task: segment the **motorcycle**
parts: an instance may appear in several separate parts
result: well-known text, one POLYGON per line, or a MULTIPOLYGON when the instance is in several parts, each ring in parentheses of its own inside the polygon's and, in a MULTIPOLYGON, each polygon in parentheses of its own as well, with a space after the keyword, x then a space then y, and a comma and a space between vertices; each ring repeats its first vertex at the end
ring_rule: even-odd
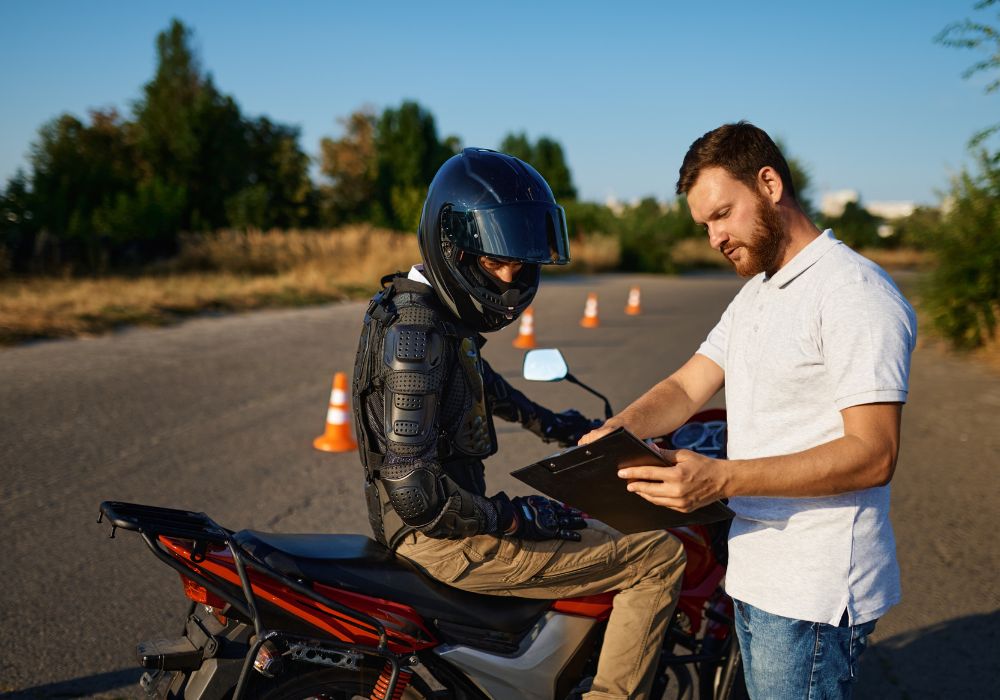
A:
MULTIPOLYGON (((136 531, 153 555, 178 573, 190 607, 181 637, 143 641, 137 648, 139 662, 146 670, 139 683, 150 697, 210 700, 215 698, 285 700, 316 697, 338 699, 564 700, 581 696, 594 674, 605 624, 610 615, 614 593, 560 600, 536 600, 470 593, 433 580, 408 561, 366 536, 335 534, 281 534, 227 529, 200 512, 105 500, 98 523, 106 519, 113 529, 136 531)), ((662 647, 652 696, 725 700, 746 697, 731 601, 724 592, 726 523, 671 528, 688 555, 680 597, 662 647)), ((714 456, 725 456, 725 410, 712 408, 695 415, 688 423, 655 442, 662 447, 692 449, 714 456)), ((612 414, 607 399, 571 375, 559 351, 537 350, 525 354, 525 378, 544 381, 569 380, 603 399, 607 418, 612 414)))

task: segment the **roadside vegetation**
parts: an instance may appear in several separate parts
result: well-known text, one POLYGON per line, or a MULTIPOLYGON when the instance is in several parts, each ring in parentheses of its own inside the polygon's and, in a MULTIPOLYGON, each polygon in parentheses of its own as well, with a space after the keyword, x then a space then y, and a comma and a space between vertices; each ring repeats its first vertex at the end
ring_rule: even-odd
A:
MULTIPOLYGON (((419 260, 415 236, 423 195, 437 167, 463 147, 458 135, 439 136, 432 112, 412 100, 378 111, 366 105, 339 119, 342 133, 319 142, 318 177, 314 182, 297 128, 243 113, 235 98, 219 89, 194 52, 192 31, 176 19, 156 39, 158 66, 127 116, 110 109, 92 111, 86 119, 65 113, 40 126, 26 172, 18 172, 0 191, 0 344, 97 333, 127 324, 165 324, 197 313, 300 305, 369 296, 383 275, 419 260)), ((849 202, 837 216, 823 215, 813 205, 809 168, 793 156, 788 158, 799 199, 821 228, 832 227, 840 239, 888 269, 918 269, 924 282, 912 292, 925 323, 955 348, 1000 356, 1000 150, 995 144, 1000 125, 991 125, 973 136, 969 146, 978 155, 977 166, 957 175, 939 207, 921 207, 905 218, 886 221, 868 211, 860 201, 849 202)), ((580 201, 562 145, 552 138, 511 131, 495 146, 532 164, 546 178, 568 216, 573 264, 547 273, 621 271, 653 274, 729 267, 692 222, 683 196, 666 202, 650 197, 629 203, 580 201)), ((1000 91, 1000 32, 984 21, 967 19, 944 28, 937 42, 986 54, 965 75, 990 74, 986 92, 1000 91)), ((1000 0, 981 0, 975 11, 994 11, 1000 0)))
MULTIPOLYGON (((212 234, 183 236, 177 257, 144 268, 141 274, 108 274, 94 277, 44 276, 0 279, 0 345, 31 340, 96 334, 127 325, 164 325, 200 313, 300 306, 349 299, 368 298, 378 289, 379 279, 390 272, 407 269, 420 259, 415 235, 355 224, 333 231, 222 231, 212 234)), ((611 238, 586 236, 574 244, 574 261, 564 269, 568 272, 599 272, 616 268, 619 258, 618 244, 611 238)))

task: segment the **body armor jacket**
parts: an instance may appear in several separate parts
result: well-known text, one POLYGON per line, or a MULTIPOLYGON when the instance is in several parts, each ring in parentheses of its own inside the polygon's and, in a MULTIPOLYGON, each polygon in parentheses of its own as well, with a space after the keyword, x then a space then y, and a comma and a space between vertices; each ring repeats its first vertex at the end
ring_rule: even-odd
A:
POLYGON ((435 538, 462 538, 478 534, 500 532, 505 526, 503 508, 507 496, 487 498, 483 460, 498 451, 493 415, 516 422, 541 436, 554 419, 552 412, 530 401, 491 369, 479 353, 486 339, 467 329, 439 303, 431 287, 398 274, 383 278, 383 290, 371 300, 365 318, 354 369, 353 389, 355 422, 365 479, 365 492, 371 527, 377 540, 394 548, 405 534, 417 530, 435 538))

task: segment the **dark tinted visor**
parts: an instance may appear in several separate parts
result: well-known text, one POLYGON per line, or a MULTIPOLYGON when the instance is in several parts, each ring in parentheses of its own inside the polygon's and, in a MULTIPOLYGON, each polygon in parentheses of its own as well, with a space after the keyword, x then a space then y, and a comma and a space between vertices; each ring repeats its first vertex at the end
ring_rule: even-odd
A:
POLYGON ((461 211, 450 210, 445 216, 445 230, 450 240, 463 250, 478 255, 501 258, 507 258, 527 263, 548 264, 564 264, 569 262, 569 245, 564 209, 558 205, 534 202, 501 205, 489 208, 461 211))

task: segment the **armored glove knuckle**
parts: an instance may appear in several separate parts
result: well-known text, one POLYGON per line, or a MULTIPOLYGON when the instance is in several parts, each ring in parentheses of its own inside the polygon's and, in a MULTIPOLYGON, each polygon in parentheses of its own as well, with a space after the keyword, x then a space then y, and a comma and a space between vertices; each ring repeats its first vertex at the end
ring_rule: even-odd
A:
POLYGON ((517 522, 517 528, 514 535, 522 539, 537 540, 560 539, 578 541, 582 538, 578 531, 587 526, 580 511, 565 506, 557 502, 541 496, 535 495, 526 497, 516 497, 512 502, 517 522))
POLYGON ((554 415, 551 424, 545 429, 545 439, 549 441, 556 441, 562 446, 566 447, 576 445, 580 438, 599 424, 599 421, 592 421, 574 409, 570 409, 554 415))

